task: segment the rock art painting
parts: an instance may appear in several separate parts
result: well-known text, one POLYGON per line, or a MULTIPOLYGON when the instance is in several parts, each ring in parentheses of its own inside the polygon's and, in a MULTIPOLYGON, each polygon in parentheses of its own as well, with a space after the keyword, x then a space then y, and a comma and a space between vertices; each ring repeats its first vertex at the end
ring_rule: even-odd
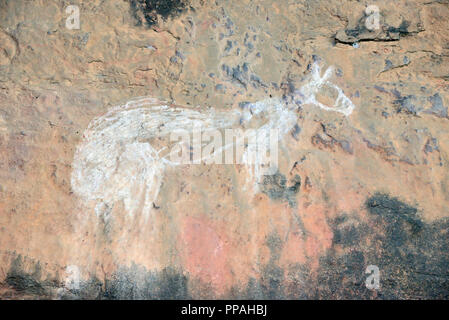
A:
POLYGON ((61 1, 0 0, 0 300, 7 299, 195 299, 449 299, 449 65, 448 0, 355 1, 351 0, 181 0, 61 1))
MULTIPOLYGON (((296 109, 303 104, 318 107, 328 111, 339 112, 346 116, 351 114, 355 106, 339 87, 329 81, 334 68, 330 67, 321 75, 319 64, 314 62, 310 80, 297 91, 291 100, 278 98, 272 98, 244 105, 242 110, 220 111, 210 110, 203 112, 190 108, 171 105, 150 97, 132 100, 121 106, 113 108, 104 115, 93 120, 83 134, 83 142, 78 146, 74 157, 71 181, 73 190, 83 201, 96 201, 95 213, 109 219, 110 208, 118 201, 123 201, 127 212, 130 216, 142 214, 146 223, 157 198, 166 166, 176 166, 181 164, 170 160, 168 154, 163 155, 168 146, 158 147, 151 145, 151 141, 166 137, 177 130, 198 127, 208 130, 214 130, 249 125, 254 117, 262 118, 263 122, 257 129, 266 133, 264 136, 268 138, 270 129, 277 129, 280 140, 293 129, 297 122, 296 109), (338 95, 333 105, 328 106, 316 100, 316 95, 324 85, 337 89, 338 95)), ((253 169, 255 182, 259 182, 264 172, 260 166, 253 169)), ((224 145, 219 149, 213 153, 221 153, 231 145, 224 145)))

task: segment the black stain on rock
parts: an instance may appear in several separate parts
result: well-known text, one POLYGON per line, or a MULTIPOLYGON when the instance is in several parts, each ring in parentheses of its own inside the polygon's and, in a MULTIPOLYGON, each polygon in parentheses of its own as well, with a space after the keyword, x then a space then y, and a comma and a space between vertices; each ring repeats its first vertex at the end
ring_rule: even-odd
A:
POLYGON ((429 224, 421 220, 417 209, 389 195, 378 193, 367 199, 365 205, 369 215, 368 220, 363 222, 353 217, 343 216, 331 222, 334 235, 332 248, 320 262, 320 268, 316 282, 316 291, 312 298, 359 299, 447 299, 449 295, 449 220, 439 220, 429 224), (380 273, 380 289, 376 291, 367 289, 365 283, 367 276, 364 271, 368 265, 375 265, 379 267, 380 273))
POLYGON ((388 27, 388 33, 394 34, 398 34, 401 36, 405 36, 409 34, 410 33, 408 29, 410 25, 409 21, 403 20, 399 26, 400 27, 391 27, 393 26, 388 27))
POLYGON ((275 231, 266 238, 266 244, 270 251, 270 258, 268 263, 262 267, 259 281, 253 279, 248 283, 246 291, 250 298, 251 299, 257 298, 264 299, 276 300, 285 298, 283 285, 284 283, 284 271, 278 264, 283 246, 283 241, 275 231))
POLYGON ((273 175, 265 175, 261 184, 260 184, 262 192, 270 197, 270 199, 280 201, 287 201, 291 207, 296 207, 297 204, 296 199, 296 194, 299 192, 301 184, 301 178, 299 175, 295 175, 291 181, 291 185, 287 187, 287 180, 285 176, 279 172, 278 172, 273 175))
POLYGON ((365 33, 369 32, 369 31, 365 26, 365 19, 363 18, 361 18, 355 27, 350 29, 345 29, 344 31, 346 35, 346 36, 357 39, 359 41, 360 41, 359 36, 365 33))
POLYGON ((333 243, 337 245, 341 245, 345 246, 350 245, 356 245, 360 240, 362 236, 359 229, 354 226, 355 225, 349 225, 351 226, 344 227, 340 229, 336 229, 334 233, 333 243))
POLYGON ((158 24, 158 18, 161 17, 166 20, 169 17, 173 17, 178 15, 187 9, 189 2, 188 0, 129 0, 133 17, 137 20, 137 25, 142 25, 144 20, 148 26, 152 26, 158 24))
POLYGON ((260 286, 261 291, 262 295, 265 299, 283 299, 283 290, 284 270, 278 266, 278 262, 282 251, 283 242, 277 233, 273 233, 267 237, 266 243, 270 251, 270 259, 268 264, 263 267, 261 275, 260 286))
POLYGON ((270 261, 261 270, 260 279, 251 279, 246 289, 239 295, 231 298, 262 299, 449 299, 449 218, 429 223, 422 221, 416 208, 386 194, 378 193, 366 199, 365 206, 369 214, 366 219, 356 215, 343 214, 329 221, 334 235, 332 246, 321 259, 318 270, 312 273, 309 264, 295 264, 281 268, 278 265, 279 254, 283 247, 283 243, 279 237, 274 234, 266 239, 271 253, 270 261), (364 272, 369 265, 377 265, 380 271, 380 290, 367 289, 365 281, 369 275, 364 272))
POLYGON ((418 111, 415 100, 417 98, 413 95, 409 95, 407 96, 398 98, 398 99, 393 102, 397 105, 397 113, 404 113, 413 115, 417 115, 418 111))
POLYGON ((299 135, 301 132, 301 128, 297 125, 299 124, 295 124, 295 125, 292 130, 291 133, 292 137, 297 141, 299 140, 299 135))
POLYGON ((148 271, 144 268, 134 265, 128 268, 121 268, 109 279, 105 280, 105 289, 102 293, 102 298, 111 299, 117 299, 148 300, 187 299, 189 298, 188 289, 188 278, 180 272, 172 268, 166 268, 159 272, 148 271))
POLYGON ((66 300, 152 300, 176 300, 191 299, 188 290, 188 277, 182 273, 172 268, 166 268, 161 271, 149 271, 143 267, 133 264, 129 267, 120 267, 115 273, 101 281, 96 277, 92 277, 86 281, 80 281, 79 285, 79 289, 69 289, 65 288, 59 298, 66 300))
POLYGON ((57 298, 65 300, 130 300, 149 300, 190 299, 188 276, 173 268, 166 268, 160 271, 149 271, 143 267, 134 264, 129 267, 120 267, 114 274, 101 280, 94 276, 86 280, 80 279, 79 283, 71 288, 66 287, 63 280, 56 277, 47 276, 43 278, 40 263, 30 259, 26 261, 18 254, 12 262, 3 285, 15 294, 2 294, 0 298, 19 297, 38 299, 48 299, 57 298))
POLYGON ((389 60, 387 60, 389 59, 385 60, 385 66, 384 71, 386 71, 392 69, 394 67, 393 63, 389 60))
POLYGON ((19 254, 12 262, 5 279, 5 283, 19 294, 29 295, 38 297, 47 298, 51 295, 50 289, 58 286, 59 284, 57 280, 48 278, 42 281, 41 266, 39 262, 32 261, 28 263, 30 271, 25 271, 24 262, 24 258, 19 254))
MULTIPOLYGON (((392 198, 384 194, 377 194, 367 199, 366 206, 369 212, 373 215, 381 217, 383 221, 387 222, 386 226, 387 236, 391 239, 398 237, 403 238, 407 238, 406 229, 410 229, 414 235, 415 234, 421 231, 424 224, 417 215, 417 209, 402 202, 395 198, 392 198)), ((398 246, 403 243, 397 243, 398 246)))
POLYGON ((321 123, 322 132, 319 132, 310 138, 313 145, 318 147, 320 149, 326 149, 330 150, 334 152, 336 149, 336 147, 340 147, 343 151, 349 154, 353 154, 353 147, 351 142, 347 140, 336 138, 329 132, 328 125, 321 123))
POLYGON ((430 114, 442 118, 448 118, 448 112, 447 107, 443 105, 443 100, 439 94, 437 93, 432 96, 427 97, 411 95, 403 96, 396 90, 394 90, 393 93, 397 99, 393 101, 396 106, 397 113, 403 113, 413 115, 415 116, 421 113, 430 114), (423 108, 426 103, 430 102, 431 106, 425 109, 423 108))
POLYGON ((340 30, 335 36, 333 40, 337 42, 348 44, 353 44, 358 43, 364 41, 398 41, 401 36, 406 36, 417 32, 409 31, 410 23, 404 19, 398 27, 389 26, 382 22, 383 18, 381 14, 380 20, 381 24, 380 26, 380 30, 369 30, 366 26, 366 22, 367 16, 363 15, 355 22, 355 24, 351 26, 348 25, 345 29, 340 30))
POLYGON ((431 103, 432 104, 431 108, 425 111, 427 113, 433 114, 439 117, 444 118, 448 118, 448 112, 447 107, 443 106, 443 101, 441 97, 438 93, 437 93, 432 96, 428 97, 428 99, 431 103))
POLYGON ((222 69, 226 76, 230 78, 231 80, 232 81, 237 83, 244 87, 246 90, 249 79, 248 71, 249 69, 248 63, 244 63, 241 66, 239 65, 235 66, 237 67, 232 67, 232 68, 224 64, 222 65, 222 69))
POLYGON ((439 151, 439 144, 437 139, 435 138, 429 138, 426 143, 424 147, 424 151, 426 155, 427 154, 431 153, 435 151, 439 151))
MULTIPOLYGON (((284 240, 275 232, 266 237, 266 244, 270 252, 270 259, 260 270, 258 279, 254 278, 240 288, 234 288, 227 294, 226 298, 267 299, 449 299, 449 219, 442 219, 429 223, 422 220, 417 208, 387 194, 377 193, 365 200, 366 216, 355 214, 342 214, 329 221, 333 234, 332 246, 320 260, 319 268, 312 273, 309 263, 280 267, 279 262, 284 246, 284 240), (368 276, 365 272, 368 265, 377 265, 380 271, 380 290, 371 290, 366 287, 365 282, 368 276)), ((19 256, 14 259, 8 272, 4 283, 20 294, 45 299, 55 297, 66 299, 190 299, 197 296, 193 288, 198 287, 203 296, 212 297, 214 292, 202 289, 180 270, 172 268, 167 268, 161 271, 148 271, 143 267, 135 265, 120 268, 112 275, 103 280, 93 277, 87 281, 81 281, 79 288, 75 290, 64 288, 61 279, 48 277, 43 279, 39 262, 26 262, 19 256), (62 294, 56 294, 60 288, 64 289, 62 294)), ((288 199, 288 194, 295 194, 299 188, 300 181, 295 182, 288 188, 286 178, 279 173, 265 180, 265 192, 276 199, 288 199)))

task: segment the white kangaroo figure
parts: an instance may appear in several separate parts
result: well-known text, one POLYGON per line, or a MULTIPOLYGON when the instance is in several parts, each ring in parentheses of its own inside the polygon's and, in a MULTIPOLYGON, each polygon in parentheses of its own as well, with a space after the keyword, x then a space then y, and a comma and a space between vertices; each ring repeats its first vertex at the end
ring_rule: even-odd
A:
MULTIPOLYGON (((278 138, 281 142, 283 138, 297 123, 297 105, 280 98, 272 98, 249 104, 241 110, 223 111, 210 110, 203 112, 183 107, 172 106, 149 97, 131 101, 122 106, 112 108, 104 115, 93 120, 83 134, 83 140, 77 147, 74 157, 71 183, 73 191, 86 202, 95 201, 97 216, 101 215, 103 219, 108 220, 111 209, 115 202, 122 201, 128 214, 132 216, 141 211, 146 222, 158 196, 164 173, 165 167, 179 165, 161 154, 165 148, 157 148, 158 139, 169 136, 172 131, 200 126, 208 130, 214 130, 249 125, 255 120, 263 119, 262 124, 256 121, 257 130, 264 132, 267 139, 272 128, 278 130, 278 138)), ((321 77, 319 65, 315 63, 312 67, 311 79, 296 92, 303 99, 302 103, 315 105, 325 110, 339 112, 347 116, 352 113, 354 106, 350 99, 345 96, 342 90, 328 80, 333 70, 331 66, 321 77), (316 94, 323 85, 328 85, 338 90, 338 96, 333 106, 327 106, 317 101, 316 94)), ((257 182, 260 177, 266 173, 260 166, 255 164, 253 179, 257 182)), ((230 146, 226 145, 216 152, 221 152, 230 146)), ((254 147, 250 145, 248 150, 254 147)), ((270 142, 266 139, 265 144, 270 142)))
POLYGON ((303 102, 305 104, 310 104, 318 106, 323 109, 327 111, 336 111, 348 116, 352 113, 355 107, 351 100, 344 94, 343 90, 331 82, 329 80, 334 70, 332 66, 328 68, 325 72, 323 76, 320 75, 320 68, 318 64, 314 63, 312 70, 312 76, 309 82, 302 86, 298 93, 305 99, 303 102), (316 95, 320 88, 326 85, 333 88, 339 93, 335 101, 333 106, 328 106, 316 100, 316 95))

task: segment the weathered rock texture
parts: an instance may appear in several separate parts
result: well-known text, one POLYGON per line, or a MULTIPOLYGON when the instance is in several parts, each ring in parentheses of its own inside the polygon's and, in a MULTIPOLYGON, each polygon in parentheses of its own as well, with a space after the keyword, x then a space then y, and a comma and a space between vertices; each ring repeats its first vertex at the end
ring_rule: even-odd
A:
MULTIPOLYGON (((402 299, 407 298, 449 298, 449 0, 354 1, 306 0, 128 1, 0 0, 0 294, 1 298, 138 299, 235 298, 299 299, 324 298, 402 299), (356 106, 349 116, 298 102, 296 127, 283 141, 278 172, 261 180, 258 193, 247 192, 247 172, 240 166, 189 165, 167 171, 148 223, 130 223, 126 216, 125 204, 118 201, 108 211, 108 221, 96 215, 94 205, 82 202, 71 186, 73 156, 89 123, 113 107, 143 95, 196 110, 235 110, 249 103, 272 97, 290 97, 306 83, 314 62, 324 70, 332 64, 336 70, 331 79, 356 106), (369 31, 364 24, 366 5, 379 6, 381 30, 369 31), (67 30, 65 8, 70 4, 80 6, 80 30, 67 30), (366 266, 377 265, 380 271, 380 290, 366 289, 366 266)), ((333 99, 332 92, 322 90, 317 98, 324 104, 333 99)))

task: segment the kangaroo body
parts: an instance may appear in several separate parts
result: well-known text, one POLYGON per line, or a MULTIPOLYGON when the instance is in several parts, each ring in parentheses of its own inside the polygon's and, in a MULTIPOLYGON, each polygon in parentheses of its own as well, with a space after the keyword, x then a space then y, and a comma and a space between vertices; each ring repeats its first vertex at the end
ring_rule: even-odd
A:
MULTIPOLYGON (((77 148, 74 158, 71 182, 73 190, 86 202, 96 201, 96 214, 107 220, 115 202, 122 201, 128 214, 132 216, 142 211, 146 221, 158 196, 165 168, 180 165, 170 160, 164 152, 169 147, 160 141, 167 141, 167 137, 176 130, 187 130, 200 127, 204 130, 219 130, 229 128, 252 128, 262 132, 268 137, 270 130, 277 129, 279 141, 296 125, 298 105, 286 99, 272 98, 248 104, 239 110, 223 111, 210 110, 202 111, 189 108, 170 105, 153 98, 142 98, 128 102, 123 106, 113 108, 104 115, 92 121, 84 133, 83 140, 77 148)), ((344 94, 342 90, 328 80, 333 68, 329 68, 321 77, 319 67, 315 64, 312 69, 311 79, 296 94, 302 101, 298 104, 313 104, 325 110, 339 112, 347 116, 353 111, 354 105, 344 94), (339 93, 334 106, 327 106, 317 101, 316 93, 324 85, 333 87, 339 93)), ((264 171, 256 164, 253 178, 256 183, 264 171)), ((266 139, 265 144, 270 143, 266 139)), ((222 149, 215 152, 223 152, 222 149)))

